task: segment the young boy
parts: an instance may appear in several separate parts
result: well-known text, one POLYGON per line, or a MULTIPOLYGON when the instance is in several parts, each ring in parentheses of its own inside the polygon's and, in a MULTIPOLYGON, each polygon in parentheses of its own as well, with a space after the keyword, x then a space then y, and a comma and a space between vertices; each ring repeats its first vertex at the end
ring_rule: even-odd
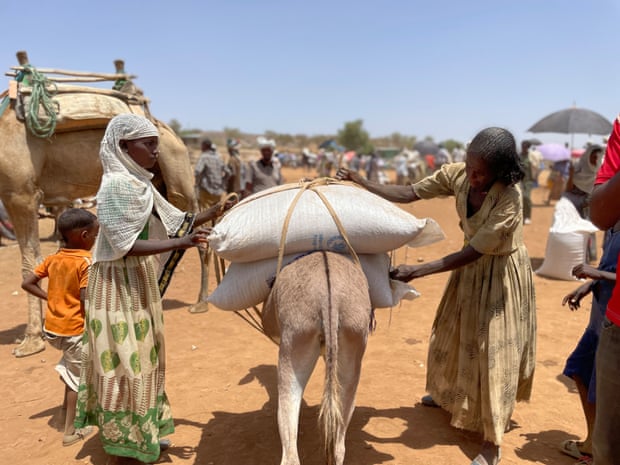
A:
POLYGON ((43 332, 45 337, 53 347, 62 350, 63 354, 56 367, 65 385, 63 408, 66 408, 66 418, 64 427, 63 446, 69 446, 79 441, 92 432, 92 427, 76 430, 74 424, 80 373, 82 342, 85 318, 84 299, 91 259, 91 250, 100 227, 95 215, 84 209, 72 208, 62 213, 58 219, 58 229, 64 244, 56 253, 49 256, 30 273, 22 282, 22 289, 42 299, 47 301, 43 332), (47 292, 40 287, 40 280, 48 278, 47 292))

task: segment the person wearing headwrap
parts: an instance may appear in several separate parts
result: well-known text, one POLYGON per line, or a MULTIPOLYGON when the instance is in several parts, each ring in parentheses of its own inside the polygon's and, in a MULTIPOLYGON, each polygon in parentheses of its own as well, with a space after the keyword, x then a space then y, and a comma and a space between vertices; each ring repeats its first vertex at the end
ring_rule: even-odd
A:
POLYGON ((279 160, 273 158, 276 144, 274 140, 259 137, 257 141, 261 154, 261 158, 250 163, 249 187, 252 194, 268 188, 274 187, 283 183, 279 160))
POLYGON ((92 266, 87 287, 85 337, 75 425, 80 428, 90 425, 98 426, 101 440, 110 465, 154 461, 160 456, 160 438, 174 431, 173 419, 165 390, 165 347, 161 297, 172 270, 170 266, 183 250, 206 242, 208 230, 194 228, 216 217, 226 206, 219 205, 198 214, 184 213, 169 203, 153 186, 151 169, 157 162, 159 133, 155 125, 141 115, 123 114, 115 117, 108 124, 100 148, 103 176, 97 196, 97 209, 100 231, 94 246, 92 266), (157 258, 163 253, 172 253, 169 261, 161 268, 157 258))
POLYGON ((582 218, 589 218, 589 204, 590 198, 597 172, 601 165, 603 156, 603 147, 597 144, 590 144, 576 163, 570 165, 569 176, 566 185, 566 190, 563 195, 571 201, 579 213, 582 218))

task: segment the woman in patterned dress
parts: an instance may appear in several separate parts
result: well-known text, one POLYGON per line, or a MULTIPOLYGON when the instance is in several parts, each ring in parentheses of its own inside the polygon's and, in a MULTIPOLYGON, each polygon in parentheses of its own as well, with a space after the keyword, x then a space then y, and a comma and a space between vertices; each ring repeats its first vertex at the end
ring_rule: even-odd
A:
POLYGON ((536 330, 535 297, 530 260, 522 236, 522 201, 518 183, 524 177, 514 138, 506 129, 487 128, 476 135, 468 147, 466 162, 447 164, 434 174, 411 186, 379 185, 365 181, 359 174, 342 169, 336 177, 352 180, 389 200, 402 203, 442 196, 454 196, 464 238, 464 248, 440 259, 419 265, 400 265, 391 271, 392 278, 407 281, 440 272, 452 271, 436 314, 430 340, 426 389, 430 395, 423 398, 424 405, 438 405, 450 413, 452 426, 482 433, 481 452, 473 460, 472 465, 496 465, 501 459, 500 447, 503 434, 508 427, 516 402, 530 399, 535 363, 535 336, 536 330))
POLYGON ((158 130, 147 118, 133 114, 124 114, 113 118, 108 125, 99 150, 104 172, 97 198, 97 212, 100 224, 100 233, 95 244, 86 301, 86 327, 76 422, 78 426, 97 425, 109 465, 151 462, 160 456, 160 438, 175 431, 165 388, 165 348, 161 296, 181 251, 205 242, 208 230, 194 228, 217 216, 224 209, 219 204, 196 215, 182 212, 167 202, 151 184, 152 175, 148 170, 154 167, 158 154, 158 130), (172 252, 167 263, 160 267, 159 254, 172 252))

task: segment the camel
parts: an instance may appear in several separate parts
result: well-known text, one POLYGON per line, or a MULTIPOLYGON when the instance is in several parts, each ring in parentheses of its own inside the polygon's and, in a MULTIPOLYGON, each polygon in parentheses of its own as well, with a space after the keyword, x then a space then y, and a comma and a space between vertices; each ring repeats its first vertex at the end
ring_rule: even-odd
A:
MULTIPOLYGON (((41 261, 38 221, 38 205, 53 206, 67 206, 72 200, 96 195, 102 174, 98 153, 105 128, 55 133, 51 138, 39 138, 32 135, 23 122, 19 121, 12 109, 6 109, 0 117, 0 140, 2 144, 0 151, 0 197, 12 221, 22 258, 21 271, 24 276, 33 270, 35 264, 41 261)), ((169 126, 156 120, 160 133, 160 144, 159 169, 154 180, 156 186, 163 188, 168 200, 183 211, 195 211, 197 206, 193 183, 193 175, 187 150, 184 144, 169 126)), ((45 346, 42 336, 41 301, 35 297, 28 295, 28 319, 24 338, 12 352, 17 357, 28 356, 44 350, 45 346)), ((207 292, 207 276, 203 268, 201 287, 198 303, 189 311, 196 312, 205 311, 207 292)))
POLYGON ((355 263, 346 255, 322 251, 305 255, 283 268, 276 278, 272 289, 263 306, 262 323, 266 335, 279 342, 278 373, 278 410, 277 417, 282 449, 281 465, 300 465, 297 447, 298 422, 303 392, 322 350, 326 366, 324 391, 320 408, 319 421, 323 433, 327 465, 342 465, 345 454, 345 435, 355 407, 355 397, 360 377, 362 359, 364 354, 371 322, 371 306, 366 277, 360 265, 355 263))

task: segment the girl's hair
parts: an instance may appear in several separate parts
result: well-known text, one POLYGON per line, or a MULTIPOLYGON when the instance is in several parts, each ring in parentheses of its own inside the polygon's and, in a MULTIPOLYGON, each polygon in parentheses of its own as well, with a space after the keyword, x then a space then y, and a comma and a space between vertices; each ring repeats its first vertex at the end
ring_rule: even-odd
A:
POLYGON ((468 153, 474 153, 480 155, 491 171, 497 175, 497 180, 508 186, 516 184, 524 178, 525 172, 519 155, 517 151, 516 142, 513 135, 507 130, 499 127, 491 127, 482 130, 474 137, 468 147, 468 153))
POLYGON ((66 210, 58 217, 57 224, 58 230, 62 237, 64 242, 67 243, 67 233, 73 230, 85 228, 92 226, 96 219, 96 216, 88 210, 79 208, 71 208, 66 210))

